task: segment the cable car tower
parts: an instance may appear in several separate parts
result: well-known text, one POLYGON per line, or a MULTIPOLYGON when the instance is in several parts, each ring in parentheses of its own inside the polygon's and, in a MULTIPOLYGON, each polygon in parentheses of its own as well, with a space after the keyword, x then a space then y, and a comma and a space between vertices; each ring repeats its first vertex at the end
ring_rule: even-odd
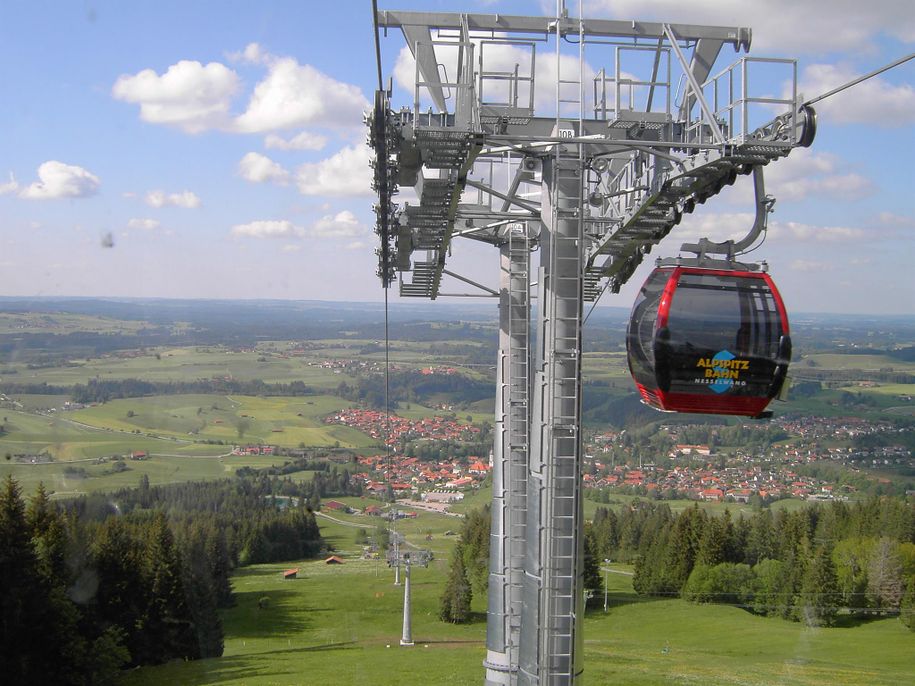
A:
POLYGON ((376 31, 402 33, 415 64, 413 103, 395 110, 390 89, 379 89, 367 123, 374 152, 379 274, 385 289, 398 280, 400 296, 437 299, 448 276, 499 299, 500 331, 497 377, 492 520, 485 684, 547 685, 576 683, 583 671, 582 617, 584 612, 581 465, 581 333, 584 305, 608 291, 616 294, 650 250, 690 212, 736 179, 813 142, 816 115, 798 96, 795 60, 741 56, 718 71, 712 70, 721 51, 747 52, 752 34, 748 28, 571 18, 560 0, 554 17, 376 11, 376 31), (460 238, 486 243, 500 250, 500 281, 498 291, 456 272, 450 262, 460 238), (414 186, 417 202, 394 203, 398 187, 414 186), (539 303, 532 326, 531 291, 539 303), (772 97, 787 84, 786 96, 772 97))

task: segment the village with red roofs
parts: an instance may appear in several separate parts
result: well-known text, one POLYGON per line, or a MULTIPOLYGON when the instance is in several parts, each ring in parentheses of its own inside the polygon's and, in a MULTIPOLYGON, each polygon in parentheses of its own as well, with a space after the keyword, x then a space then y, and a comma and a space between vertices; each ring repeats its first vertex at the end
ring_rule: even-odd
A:
MULTIPOLYGON (((842 444, 856 436, 894 431, 894 425, 851 418, 780 418, 769 425, 783 430, 791 438, 757 452, 747 448, 720 450, 705 444, 673 443, 669 453, 636 460, 634 451, 623 447, 622 432, 609 431, 590 434, 584 444, 584 488, 597 492, 617 492, 659 498, 684 498, 702 501, 746 503, 757 497, 767 502, 782 499, 826 500, 849 497, 857 488, 799 472, 803 466, 822 461, 849 463, 865 461, 871 467, 909 459, 907 449, 891 445, 862 453, 842 444)), ((482 429, 444 417, 409 419, 373 410, 350 408, 329 415, 324 421, 358 429, 387 446, 387 453, 358 457, 361 470, 352 477, 360 481, 367 494, 419 499, 429 503, 449 503, 462 500, 464 492, 484 485, 491 470, 492 453, 428 460, 404 454, 403 447, 413 441, 444 442, 473 441, 482 429)), ((675 427, 662 427, 672 439, 678 435, 675 427)), ((750 432, 760 425, 747 424, 750 432)))

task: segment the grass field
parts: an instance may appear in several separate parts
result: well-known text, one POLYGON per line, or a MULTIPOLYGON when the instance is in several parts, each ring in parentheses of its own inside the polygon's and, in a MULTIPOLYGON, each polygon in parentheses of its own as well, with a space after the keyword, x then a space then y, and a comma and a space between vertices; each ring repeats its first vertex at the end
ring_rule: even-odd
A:
MULTIPOLYGON (((241 466, 263 467, 284 462, 287 458, 230 455, 233 443, 265 443, 288 446, 331 447, 367 448, 374 445, 369 437, 353 428, 322 424, 322 416, 347 404, 332 396, 281 398, 202 396, 165 396, 115 401, 81 411, 40 414, 3 408, 5 434, 0 439, 0 455, 11 459, 0 459, 0 478, 12 473, 28 495, 41 482, 60 497, 136 485, 143 473, 155 484, 230 477, 241 466), (111 456, 127 456, 140 450, 149 456, 143 461, 126 460, 127 470, 115 472, 111 456), (51 455, 53 462, 16 462, 13 455, 51 455), (242 437, 235 423, 244 419, 246 429, 242 437), (203 430, 192 436, 187 431, 204 426, 203 430), (223 440, 222 445, 206 443, 201 440, 223 440)), ((33 396, 34 404, 42 407, 41 397, 33 396)))
POLYGON ((23 366, 9 365, 12 369, 19 369, 19 373, 12 377, 18 383, 37 383, 46 382, 52 385, 69 385, 77 383, 87 383, 89 379, 115 380, 135 378, 156 382, 162 382, 230 377, 243 381, 260 379, 268 383, 287 383, 295 379, 319 388, 333 388, 339 384, 342 377, 313 363, 321 358, 285 358, 275 355, 266 355, 259 351, 234 351, 217 346, 190 348, 170 348, 159 351, 151 350, 129 357, 105 357, 73 361, 74 366, 27 369, 23 366))
POLYGON ((607 382, 631 383, 626 354, 622 352, 590 352, 583 354, 582 375, 585 380, 607 382))
POLYGON ((126 432, 139 432, 172 438, 223 441, 228 444, 239 443, 263 443, 291 447, 300 445, 329 447, 366 448, 373 446, 375 442, 363 433, 348 427, 323 423, 323 416, 350 405, 348 401, 332 396, 273 397, 195 395, 172 395, 109 401, 102 405, 73 412, 72 419, 88 425, 126 432))
MULTIPOLYGON (((380 686, 482 683, 485 652, 485 599, 474 598, 474 621, 466 625, 449 625, 437 620, 438 600, 445 581, 447 555, 442 554, 428 567, 413 570, 413 647, 400 647, 402 588, 393 585, 393 574, 382 562, 348 557, 344 565, 329 566, 318 560, 257 566, 241 570, 232 578, 238 605, 224 613, 225 653, 222 658, 139 669, 126 675, 127 686, 152 686, 157 684, 264 686, 300 684, 370 684, 380 686), (292 567, 300 569, 297 580, 283 581, 282 570, 292 567)), ((609 611, 590 610, 585 620, 584 671, 586 683, 643 686, 662 684, 716 684, 748 686, 793 686, 896 685, 909 683, 915 670, 915 636, 896 619, 883 619, 850 628, 812 629, 783 620, 758 617, 732 607, 694 605, 678 600, 644 600, 633 594, 628 568, 614 565, 610 579, 609 611)), ((321 521, 323 531, 333 542, 353 541, 354 528, 321 521)), ((441 526, 422 517, 416 522, 419 529, 441 526)), ((354 545, 337 547, 346 554, 354 545)))
MULTIPOLYGON (((804 360, 812 360, 818 368, 837 370, 868 370, 872 371, 891 368, 897 371, 915 372, 915 363, 901 360, 885 355, 876 354, 872 355, 860 354, 849 355, 836 353, 822 353, 805 356, 804 360)), ((803 366, 803 362, 799 363, 803 366)))
MULTIPOLYGON (((350 340, 343 341, 321 340, 319 346, 294 356, 288 355, 289 342, 266 342, 258 345, 257 349, 240 351, 219 346, 175 347, 132 351, 130 355, 71 360, 68 366, 29 368, 23 363, 10 363, 4 366, 6 372, 2 378, 19 383, 47 383, 53 385, 86 384, 90 379, 117 380, 133 378, 156 382, 181 381, 230 377, 241 381, 262 380, 267 383, 287 383, 298 380, 315 388, 329 390, 336 388, 341 381, 354 378, 344 370, 327 368, 321 364, 328 360, 354 360, 384 364, 384 350, 363 352, 366 345, 377 347, 377 342, 350 340)), ((405 368, 416 368, 437 364, 453 364, 464 374, 473 378, 482 378, 484 372, 473 367, 464 367, 429 353, 427 343, 397 341, 390 354, 390 362, 405 368)), ((459 341, 452 341, 457 344, 466 345, 459 341)))
MULTIPOLYGON (((126 471, 115 472, 111 461, 58 462, 39 464, 18 464, 0 460, 0 479, 10 474, 17 480, 25 496, 30 495, 41 482, 57 498, 72 497, 87 493, 112 491, 124 487, 134 487, 138 485, 141 475, 146 475, 152 485, 218 479, 234 476, 236 470, 244 466, 263 467, 282 463, 289 458, 260 456, 194 456, 160 455, 141 461, 128 460, 126 471), (73 472, 74 466, 81 471, 73 472)), ((295 480, 312 479, 314 472, 298 472, 289 476, 295 480)))
MULTIPOLYGON (((132 334, 150 325, 146 322, 139 320, 124 320, 86 314, 56 313, 18 313, 2 312, 0 316, 0 334, 16 334, 25 331, 32 333, 66 334, 77 332, 87 332, 132 334)), ((175 325, 172 330, 181 330, 185 325, 175 325)))

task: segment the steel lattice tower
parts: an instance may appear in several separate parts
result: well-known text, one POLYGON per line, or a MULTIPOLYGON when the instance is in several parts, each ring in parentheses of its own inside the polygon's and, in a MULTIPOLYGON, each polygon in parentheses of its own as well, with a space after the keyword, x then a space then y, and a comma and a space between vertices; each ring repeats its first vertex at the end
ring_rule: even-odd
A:
POLYGON ((379 274, 386 288, 398 279, 401 296, 437 299, 445 276, 455 278, 499 299, 500 331, 497 372, 492 521, 487 631, 486 684, 574 684, 582 673, 583 559, 581 472, 581 334, 584 304, 620 289, 646 255, 689 212, 738 178, 813 142, 816 116, 797 94, 795 60, 741 57, 715 74, 712 69, 724 46, 747 52, 752 33, 746 28, 570 18, 560 0, 555 17, 379 11, 375 17, 378 30, 400 29, 415 64, 413 105, 394 110, 390 90, 379 91, 368 120, 378 196, 379 274), (446 268, 457 238, 482 241, 500 249, 499 291, 446 268), (750 73, 762 72, 761 93, 772 92, 770 78, 789 83, 789 94, 782 98, 752 95, 750 73), (393 202, 398 186, 414 186, 418 203, 393 202), (537 319, 532 323, 531 298, 536 283, 537 319), (532 267, 532 255, 539 250, 539 265, 532 267))

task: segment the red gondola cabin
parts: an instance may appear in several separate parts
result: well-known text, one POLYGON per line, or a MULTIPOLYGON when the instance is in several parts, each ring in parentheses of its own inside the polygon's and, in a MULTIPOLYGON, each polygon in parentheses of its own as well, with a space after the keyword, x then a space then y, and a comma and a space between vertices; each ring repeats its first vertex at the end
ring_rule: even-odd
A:
POLYGON ((769 401, 779 394, 786 377, 791 348, 786 310, 777 290, 768 274, 761 272, 680 267, 658 267, 646 280, 632 310, 627 336, 628 359, 630 371, 644 401, 657 409, 668 411, 753 416, 763 416, 769 401))

